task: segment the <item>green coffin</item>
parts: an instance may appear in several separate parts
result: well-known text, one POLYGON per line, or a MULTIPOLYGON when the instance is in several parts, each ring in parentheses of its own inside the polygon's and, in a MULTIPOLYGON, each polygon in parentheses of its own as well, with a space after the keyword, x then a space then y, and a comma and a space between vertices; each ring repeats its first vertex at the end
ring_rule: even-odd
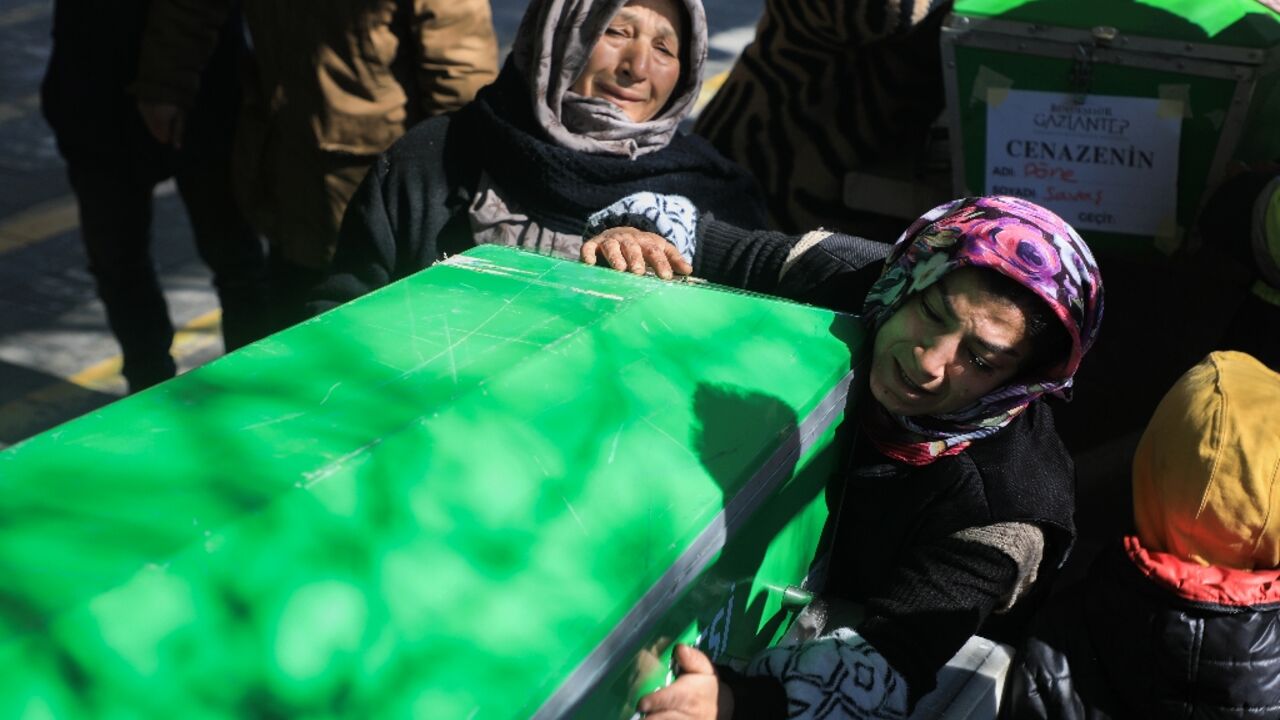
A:
POLYGON ((958 0, 944 29, 942 45, 956 194, 1016 194, 1042 203, 1073 223, 1094 246, 1140 257, 1172 253, 1185 241, 1207 196, 1225 176, 1233 160, 1257 164, 1280 156, 1280 15, 1254 0, 958 0))
POLYGON ((694 641, 723 661, 742 659, 786 630, 793 586, 803 584, 826 513, 821 491, 836 459, 832 439, 846 405, 862 335, 853 317, 692 283, 666 283, 489 245, 480 248, 0 453, 0 718, 409 717, 438 718, 629 717, 636 695, 667 679, 670 643, 694 641))
POLYGON ((1125 34, 1162 38, 1220 46, 1238 46, 1265 49, 1280 44, 1280 28, 1275 21, 1275 14, 1257 0, 1074 0, 1067 2, 1056 0, 956 0, 954 12, 976 18, 987 18, 1026 22, 1042 25, 1089 29, 1101 25, 1113 26, 1125 34))

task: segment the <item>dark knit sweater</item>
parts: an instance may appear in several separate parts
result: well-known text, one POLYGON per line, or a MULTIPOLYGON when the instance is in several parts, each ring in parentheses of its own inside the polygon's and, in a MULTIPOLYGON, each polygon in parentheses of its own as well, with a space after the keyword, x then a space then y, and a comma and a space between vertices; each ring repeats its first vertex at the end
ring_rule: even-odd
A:
POLYGON ((416 126, 376 161, 347 208, 330 274, 313 293, 312 312, 320 312, 427 267, 443 256, 473 247, 468 211, 483 171, 509 200, 541 227, 568 234, 581 234, 589 215, 636 191, 684 195, 700 208, 746 227, 763 227, 763 207, 756 184, 742 169, 724 159, 702 138, 678 133, 665 148, 633 159, 572 151, 554 144, 537 129, 528 98, 528 85, 509 62, 495 83, 481 90, 475 101, 450 116, 437 117, 416 126))
POLYGON ((1016 539, 981 533, 1001 523, 1030 523, 1045 534, 1045 548, 1038 572, 1050 575, 1064 559, 1072 541, 1073 466, 1054 429, 1051 409, 1036 401, 1025 412, 997 434, 975 442, 963 452, 921 467, 907 466, 880 456, 869 443, 857 443, 840 505, 827 592, 864 604, 867 616, 856 629, 906 678, 915 699, 932 689, 937 672, 974 633, 1008 642, 1032 603, 1023 603, 1012 618, 992 614, 1009 600, 1022 572, 1016 561, 1016 539))
MULTIPOLYGON (((834 537, 827 592, 863 604, 867 615, 856 629, 908 683, 912 703, 934 687, 937 673, 971 635, 980 632, 1001 640, 1006 631, 992 614, 1018 595, 1020 581, 1031 568, 1019 567, 1023 549, 1017 527, 1031 524, 1043 534, 1043 557, 1038 568, 1041 575, 1058 568, 1073 541, 1073 466, 1055 431, 1051 409, 1038 400, 1000 432, 975 442, 963 452, 917 468, 884 457, 869 442, 856 441, 842 489, 829 493, 834 537)), ((746 232, 704 217, 700 225, 695 271, 709 280, 855 312, 877 276, 888 246, 845 235, 790 237, 770 232, 746 232)), ((726 682, 747 701, 736 705, 735 718, 785 718, 783 687, 773 679, 725 673, 726 682)))
POLYGON ((742 230, 710 212, 698 222, 697 252, 694 257, 694 274, 717 283, 778 296, 849 313, 860 313, 866 293, 878 277, 891 246, 862 238, 835 233, 796 256, 788 268, 787 262, 798 242, 803 239, 777 232, 742 230))

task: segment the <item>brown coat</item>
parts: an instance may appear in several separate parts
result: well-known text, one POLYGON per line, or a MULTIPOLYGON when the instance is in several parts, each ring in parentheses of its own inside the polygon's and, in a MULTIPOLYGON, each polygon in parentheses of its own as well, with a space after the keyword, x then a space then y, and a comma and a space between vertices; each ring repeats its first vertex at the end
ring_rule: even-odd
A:
MULTIPOLYGON (((243 10, 253 47, 253 63, 249 63, 234 159, 238 194, 251 220, 287 261, 308 267, 324 268, 332 255, 341 218, 349 199, 375 157, 420 119, 459 108, 497 74, 497 47, 488 0, 244 0, 243 10)), ((215 44, 218 30, 231 12, 232 0, 153 0, 134 91, 140 100, 171 102, 188 109, 197 93, 200 72, 215 44)))

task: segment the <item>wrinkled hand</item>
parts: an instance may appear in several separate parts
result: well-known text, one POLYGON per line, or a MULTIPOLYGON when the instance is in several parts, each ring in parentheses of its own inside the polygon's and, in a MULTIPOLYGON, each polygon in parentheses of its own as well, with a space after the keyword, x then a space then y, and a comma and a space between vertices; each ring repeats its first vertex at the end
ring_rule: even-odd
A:
POLYGON ((602 255, 613 269, 643 275, 649 267, 662 279, 671 280, 675 274, 690 275, 694 269, 680 254, 677 248, 659 235, 628 227, 616 227, 604 231, 584 243, 581 250, 581 260, 587 264, 594 265, 598 262, 598 255, 602 255))
POLYGON ((714 672, 714 668, 709 658, 697 649, 686 645, 677 645, 675 655, 681 670, 679 677, 671 685, 648 694, 639 701, 638 710, 645 714, 646 720, 728 720, 733 713, 732 696, 727 687, 723 687, 714 672))
POLYGON ((175 104, 161 101, 138 101, 138 109, 149 132, 161 144, 172 145, 175 150, 181 148, 185 119, 185 111, 175 104))

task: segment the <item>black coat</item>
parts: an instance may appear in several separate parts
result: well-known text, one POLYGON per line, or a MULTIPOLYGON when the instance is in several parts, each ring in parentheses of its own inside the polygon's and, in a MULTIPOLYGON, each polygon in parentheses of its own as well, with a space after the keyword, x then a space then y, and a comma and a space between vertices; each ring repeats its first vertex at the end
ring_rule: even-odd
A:
POLYGON ((1186 599, 1144 577, 1117 542, 1098 558, 1086 579, 1056 596, 1034 623, 1032 634, 1010 671, 1001 715, 1008 718, 1175 719, 1280 718, 1280 603, 1245 607, 1210 604, 1186 599))
POLYGON ((1073 465, 1055 430, 1052 409, 1039 399, 998 433, 976 441, 962 452, 918 467, 886 459, 866 440, 856 444, 840 507, 831 514, 839 519, 833 543, 830 576, 826 592, 865 605, 867 616, 857 630, 905 677, 916 698, 932 688, 935 675, 973 634, 1008 643, 1021 633, 1073 543, 1073 465), (994 612, 1017 575, 1011 559, 994 548, 956 538, 961 531, 1010 522, 1035 524, 1044 534, 1045 544, 1036 584, 1009 612, 994 612))

